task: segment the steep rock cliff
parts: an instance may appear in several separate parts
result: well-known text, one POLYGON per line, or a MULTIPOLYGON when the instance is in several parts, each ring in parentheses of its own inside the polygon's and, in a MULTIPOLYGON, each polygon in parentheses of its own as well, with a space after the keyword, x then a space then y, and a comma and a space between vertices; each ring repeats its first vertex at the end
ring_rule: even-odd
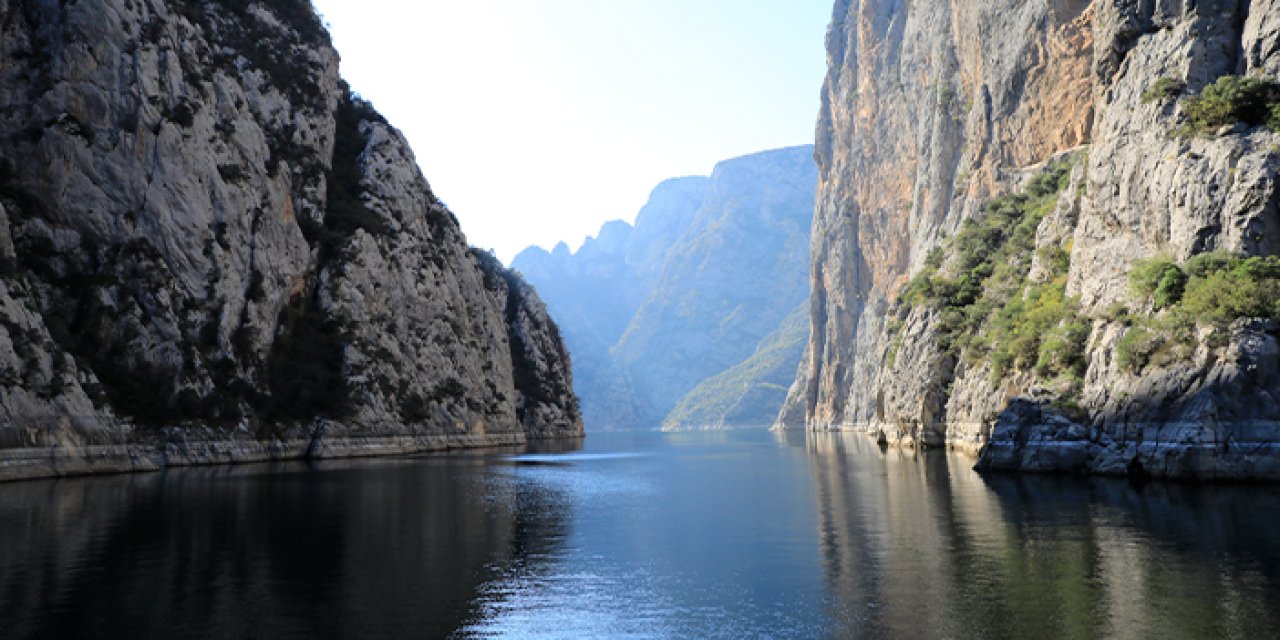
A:
MULTIPOLYGON (((341 454, 343 438, 401 438, 391 449, 414 450, 413 438, 448 438, 516 442, 529 435, 581 434, 566 354, 534 291, 468 248, 456 219, 433 195, 403 137, 338 78, 338 56, 310 4, 302 0, 166 2, 0 0, 0 249, 1 254, 0 430, 6 447, 157 444, 174 459, 286 455, 301 441, 312 454, 341 454), (520 383, 526 375, 540 378, 545 388, 520 383), (207 443, 241 441, 237 449, 207 443)), ((131 465, 148 466, 149 452, 134 448, 131 465)))
POLYGON ((577 382, 587 422, 594 428, 698 428, 768 424, 780 403, 778 369, 793 369, 798 354, 796 333, 778 329, 807 293, 806 258, 816 172, 810 145, 757 153, 721 162, 707 178, 681 178, 658 185, 633 227, 617 221, 608 223, 575 254, 562 245, 550 252, 531 247, 511 263, 543 291, 555 317, 562 323, 577 366, 577 382), (697 386, 724 373, 728 375, 703 388, 672 412, 697 386))
POLYGON ((1210 328, 1203 317, 1183 321, 1179 346, 1139 367, 1122 363, 1140 328, 1176 322, 1129 284, 1135 268, 1158 256, 1183 266, 1190 257, 1210 251, 1267 256, 1280 252, 1279 135, 1258 120, 1198 131, 1191 103, 1223 75, 1273 80, 1280 69, 1280 6, 1273 1, 1180 3, 1058 0, 984 6, 929 0, 912 3, 837 1, 828 37, 829 68, 818 127, 819 191, 813 232, 811 338, 778 426, 861 428, 900 445, 951 445, 976 450, 995 437, 986 466, 1195 477, 1277 477, 1275 448, 1280 390, 1270 355, 1276 350, 1275 325, 1263 319, 1210 328), (1047 300, 1055 305, 1051 322, 1021 344, 1021 355, 1001 341, 1017 339, 1028 309, 1047 300), (1050 337, 1078 347, 1070 364, 1056 361, 1050 337), (974 259, 975 247, 1001 251, 999 265, 974 259), (1054 447, 1078 452, 1057 461, 1038 455, 1054 447))

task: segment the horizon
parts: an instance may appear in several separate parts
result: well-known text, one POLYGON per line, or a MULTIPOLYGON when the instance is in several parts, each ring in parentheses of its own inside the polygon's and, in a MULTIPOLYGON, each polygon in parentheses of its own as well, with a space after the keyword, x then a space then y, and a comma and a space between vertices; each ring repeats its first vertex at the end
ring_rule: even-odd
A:
POLYGON ((707 176, 720 161, 769 150, 812 144, 826 62, 824 39, 831 12, 829 1, 813 0, 804 3, 711 1, 692 4, 669 0, 635 3, 552 0, 534 6, 514 0, 492 0, 486 3, 405 5, 384 0, 354 4, 327 0, 312 0, 342 57, 341 76, 406 136, 433 191, 457 216, 470 245, 493 251, 505 265, 529 245, 550 250, 561 241, 575 251, 608 220, 632 222, 657 183, 680 176, 707 176), (403 67, 387 60, 407 61, 418 70, 407 83, 403 67))

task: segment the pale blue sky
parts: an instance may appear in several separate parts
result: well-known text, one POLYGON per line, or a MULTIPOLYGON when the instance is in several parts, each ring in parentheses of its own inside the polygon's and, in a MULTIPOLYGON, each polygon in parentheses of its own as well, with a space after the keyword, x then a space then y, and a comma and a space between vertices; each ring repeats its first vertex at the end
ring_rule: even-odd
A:
POLYGON ((406 134, 433 189, 455 211, 471 244, 494 249, 505 262, 528 244, 550 247, 562 239, 575 248, 607 219, 633 220, 654 184, 668 177, 708 173, 715 162, 746 153, 811 142, 825 67, 824 36, 832 2, 825 0, 313 0, 331 28, 346 80, 406 134))

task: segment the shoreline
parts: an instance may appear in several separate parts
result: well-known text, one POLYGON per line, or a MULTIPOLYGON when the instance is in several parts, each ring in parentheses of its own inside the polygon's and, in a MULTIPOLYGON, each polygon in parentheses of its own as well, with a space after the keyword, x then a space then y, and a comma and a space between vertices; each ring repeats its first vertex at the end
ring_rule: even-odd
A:
POLYGON ((173 444, 142 444, 79 446, 58 446, 0 449, 0 483, 69 477, 157 472, 172 467, 187 467, 250 464, 282 461, 404 456, 458 450, 524 446, 532 442, 559 440, 564 438, 530 439, 520 432, 511 434, 353 437, 262 441, 250 440, 222 440, 173 444))
POLYGON ((1197 484, 1280 484, 1280 442, 1269 440, 1234 441, 1227 446, 1217 442, 1184 442, 1180 441, 1118 442, 1107 439, 1058 439, 1050 437, 1020 439, 996 438, 983 442, 960 438, 948 438, 944 442, 931 444, 910 439, 887 439, 881 429, 850 425, 821 427, 794 427, 790 429, 812 433, 850 433, 863 435, 885 449, 908 450, 941 450, 957 452, 974 460, 976 472, 1022 475, 1066 475, 1123 478, 1197 484))

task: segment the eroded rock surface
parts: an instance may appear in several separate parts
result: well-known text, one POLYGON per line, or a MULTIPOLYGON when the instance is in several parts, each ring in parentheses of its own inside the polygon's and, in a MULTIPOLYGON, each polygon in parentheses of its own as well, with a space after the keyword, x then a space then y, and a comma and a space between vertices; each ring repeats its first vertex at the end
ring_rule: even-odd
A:
MULTIPOLYGON (((948 445, 976 451, 990 440, 1000 445, 983 459, 988 469, 1069 470, 1206 478, 1280 478, 1274 462, 1280 425, 1280 387, 1270 355, 1278 335, 1272 322, 1240 320, 1222 338, 1204 339, 1184 357, 1133 370, 1119 365, 1116 346, 1131 326, 1114 308, 1150 316, 1155 310, 1132 294, 1127 277, 1137 261, 1164 254, 1177 262, 1213 249, 1251 256, 1280 254, 1280 136, 1263 124, 1238 124, 1209 135, 1176 135, 1187 120, 1184 101, 1224 75, 1275 77, 1280 70, 1279 5, 1272 1, 1202 3, 1086 1, 985 5, 928 0, 914 3, 837 2, 828 38, 829 69, 818 132, 820 184, 813 232, 811 338, 778 426, 861 429, 902 445, 948 445), (1035 253, 1062 248, 1070 254, 1065 289, 1087 327, 1086 372, 1072 385, 1019 371, 994 376, 990 359, 965 357, 963 349, 945 349, 943 313, 902 301, 908 279, 922 271, 930 251, 961 231, 965 220, 981 218, 993 197, 1017 192, 1049 163, 1070 155, 1078 165, 1036 234, 1035 253), (1147 95, 1162 78, 1176 89, 1166 97, 1147 95)), ((1037 256, 1027 277, 1034 283, 1047 272, 1037 256)))
POLYGON ((338 75, 338 56, 311 5, 303 0, 175 2, 0 0, 0 311, 0 434, 6 447, 126 445, 182 441, 259 443, 307 441, 314 451, 322 438, 458 438, 458 443, 582 434, 565 350, 531 288, 504 284, 509 275, 469 249, 455 217, 433 195, 402 135, 348 89, 338 75), (526 375, 542 381, 537 395, 518 383, 526 375))

